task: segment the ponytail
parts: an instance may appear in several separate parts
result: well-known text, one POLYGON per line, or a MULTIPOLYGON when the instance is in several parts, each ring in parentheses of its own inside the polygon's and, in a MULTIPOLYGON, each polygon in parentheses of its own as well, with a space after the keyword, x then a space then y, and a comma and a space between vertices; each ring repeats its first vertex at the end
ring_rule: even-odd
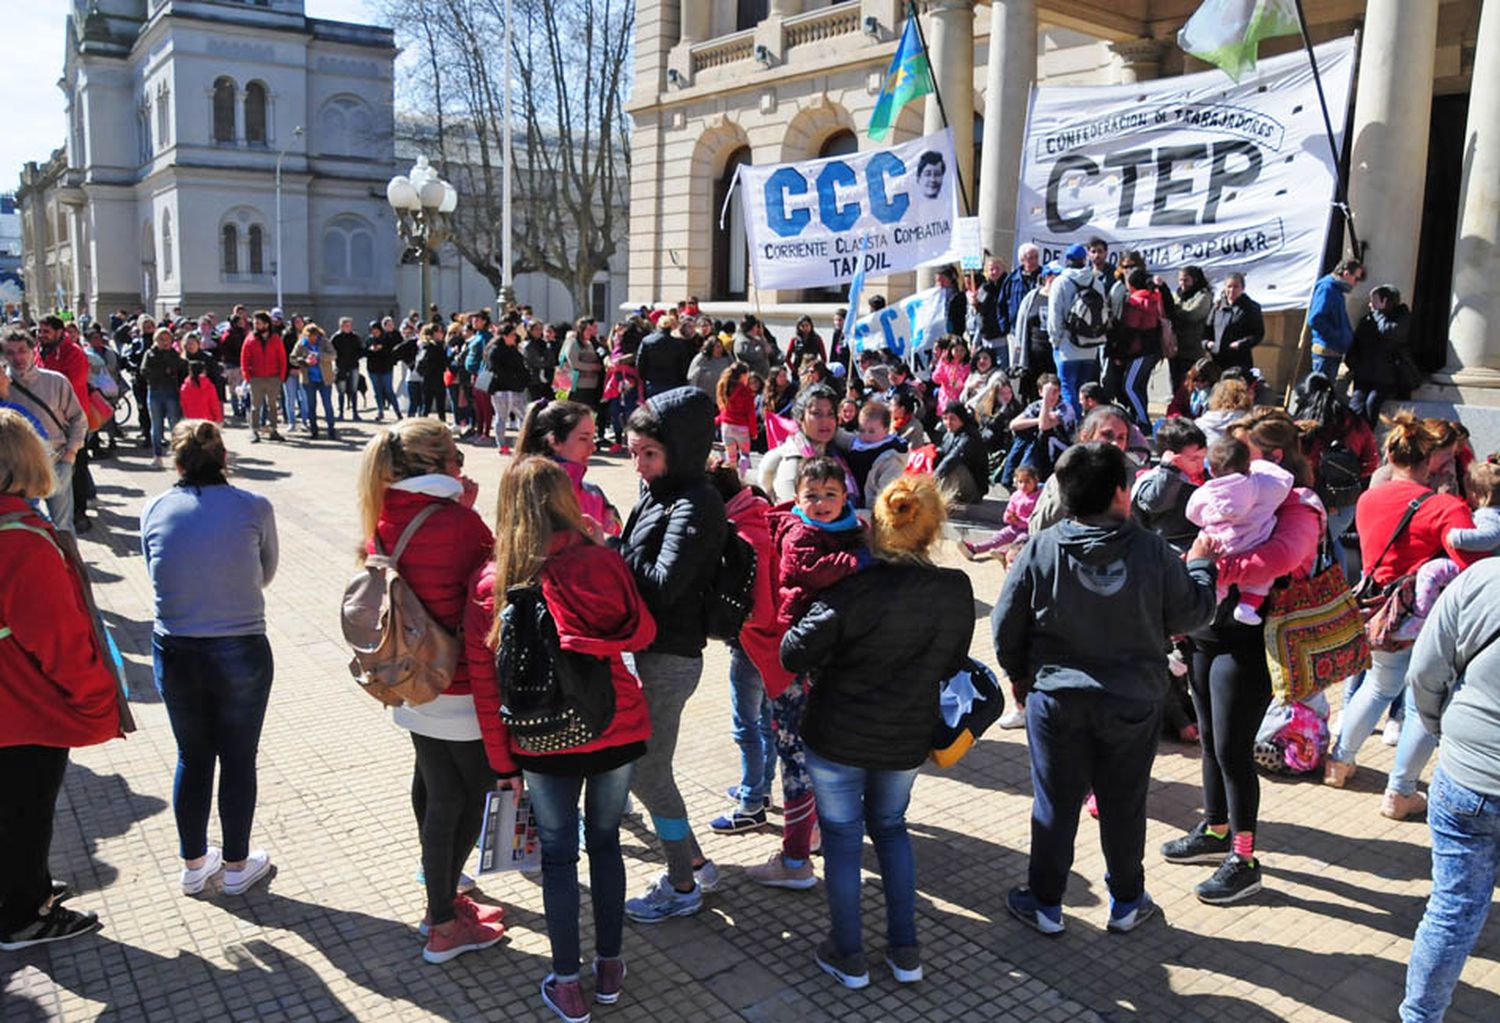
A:
POLYGON ((1389 429, 1384 442, 1384 450, 1387 461, 1394 466, 1409 469, 1424 463, 1439 446, 1438 440, 1425 420, 1419 419, 1411 409, 1402 409, 1393 416, 1383 416, 1382 421, 1389 429))
POLYGON ((529 404, 519 432, 516 448, 516 458, 531 456, 555 457, 551 443, 562 444, 584 419, 594 414, 588 406, 576 401, 539 399, 529 404))

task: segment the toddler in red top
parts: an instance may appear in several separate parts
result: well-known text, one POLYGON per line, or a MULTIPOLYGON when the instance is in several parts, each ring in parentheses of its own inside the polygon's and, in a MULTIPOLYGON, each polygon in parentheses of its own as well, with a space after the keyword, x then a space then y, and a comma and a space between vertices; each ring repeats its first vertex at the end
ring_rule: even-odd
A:
POLYGON ((735 466, 743 477, 749 472, 751 444, 757 431, 755 396, 749 384, 749 370, 745 364, 736 362, 725 369, 718 382, 716 396, 719 413, 717 419, 725 449, 726 464, 735 466))
POLYGON ((773 533, 778 552, 778 624, 784 631, 806 612, 820 592, 871 563, 872 556, 866 543, 864 527, 850 503, 845 468, 828 456, 805 459, 798 473, 796 501, 792 504, 779 506, 774 512, 773 533))

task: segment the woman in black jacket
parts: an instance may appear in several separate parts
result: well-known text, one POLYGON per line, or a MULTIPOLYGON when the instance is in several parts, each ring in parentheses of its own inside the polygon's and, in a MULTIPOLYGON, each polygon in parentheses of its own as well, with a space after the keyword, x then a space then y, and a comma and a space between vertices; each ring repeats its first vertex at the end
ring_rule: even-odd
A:
POLYGON ((988 490, 989 470, 988 449, 971 410, 960 401, 952 401, 944 408, 942 417, 946 432, 938 447, 938 460, 934 470, 936 480, 951 491, 956 501, 965 504, 979 503, 988 490))
POLYGON ((1253 348, 1263 340, 1265 331, 1261 307, 1245 293, 1244 275, 1236 272, 1226 276, 1221 297, 1210 313, 1205 346, 1221 368, 1239 367, 1249 371, 1253 366, 1253 348))
POLYGON ((722 499, 707 477, 706 463, 712 445, 717 410, 713 399, 695 387, 683 386, 657 394, 633 412, 627 424, 629 453, 644 487, 620 537, 620 551, 633 572, 641 594, 659 627, 652 647, 634 656, 650 718, 651 736, 646 755, 636 762, 632 791, 650 813, 667 860, 667 872, 640 897, 626 902, 626 915, 645 924, 700 911, 703 891, 718 887, 718 870, 704 858, 689 824, 685 804, 673 776, 673 762, 682 710, 701 679, 703 650, 707 641, 704 602, 721 557, 728 525, 722 499))
POLYGON ((972 585, 964 572, 933 567, 928 555, 944 524, 944 503, 935 483, 925 476, 902 476, 880 494, 874 512, 874 564, 824 591, 782 640, 781 659, 787 670, 810 674, 811 686, 802 733, 822 831, 831 934, 816 950, 817 965, 850 989, 869 984, 861 941, 860 866, 864 826, 867 821, 880 865, 887 907, 887 961, 898 981, 908 983, 922 979, 914 916, 915 866, 904 818, 916 772, 930 751, 941 683, 964 666, 972 638, 974 614, 972 585))
POLYGON ((1355 411, 1362 415, 1373 429, 1380 429, 1380 409, 1387 399, 1407 400, 1418 377, 1410 352, 1411 313, 1402 301, 1399 290, 1389 284, 1372 288, 1369 297, 1369 310, 1355 328, 1353 341, 1346 358, 1352 382, 1350 400, 1355 411))

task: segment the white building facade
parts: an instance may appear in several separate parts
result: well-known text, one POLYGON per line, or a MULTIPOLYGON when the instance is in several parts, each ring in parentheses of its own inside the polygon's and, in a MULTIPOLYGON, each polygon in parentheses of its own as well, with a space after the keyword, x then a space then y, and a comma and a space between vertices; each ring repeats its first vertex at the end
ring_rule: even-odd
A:
POLYGON ((33 315, 58 305, 104 317, 115 309, 226 313, 235 302, 256 308, 277 305, 327 322, 343 314, 365 319, 396 309, 398 242, 383 187, 394 172, 393 65, 396 53, 391 29, 307 19, 303 0, 72 0, 62 84, 68 100, 66 145, 45 165, 27 164, 17 194, 26 231, 25 268, 33 315))

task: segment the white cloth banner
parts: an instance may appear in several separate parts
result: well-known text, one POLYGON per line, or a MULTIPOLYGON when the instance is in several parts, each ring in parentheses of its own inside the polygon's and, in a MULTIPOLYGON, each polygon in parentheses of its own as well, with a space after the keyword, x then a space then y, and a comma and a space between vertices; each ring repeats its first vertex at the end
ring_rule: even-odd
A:
POLYGON ((738 179, 756 288, 808 288, 848 283, 861 263, 870 277, 908 271, 922 265, 956 261, 955 227, 959 214, 956 166, 950 129, 896 146, 834 157, 777 165, 743 166, 738 179))
MULTIPOLYGON (((1196 263, 1217 285, 1231 269, 1245 273, 1248 291, 1267 311, 1305 306, 1320 274, 1336 186, 1335 154, 1331 153, 1308 56, 1300 50, 1261 61, 1237 86, 1220 70, 1118 86, 1034 88, 1032 95, 1017 215, 1017 241, 1038 244, 1045 262, 1059 257, 1068 245, 1098 235, 1109 241, 1112 254, 1140 249, 1150 269, 1167 271, 1196 263)), ((1347 38, 1319 45, 1315 52, 1340 146, 1354 69, 1354 40, 1347 38)))
POLYGON ((885 350, 902 360, 909 360, 913 352, 930 348, 936 339, 947 331, 947 302, 938 286, 906 297, 856 321, 851 334, 853 349, 857 356, 867 350, 885 350))

